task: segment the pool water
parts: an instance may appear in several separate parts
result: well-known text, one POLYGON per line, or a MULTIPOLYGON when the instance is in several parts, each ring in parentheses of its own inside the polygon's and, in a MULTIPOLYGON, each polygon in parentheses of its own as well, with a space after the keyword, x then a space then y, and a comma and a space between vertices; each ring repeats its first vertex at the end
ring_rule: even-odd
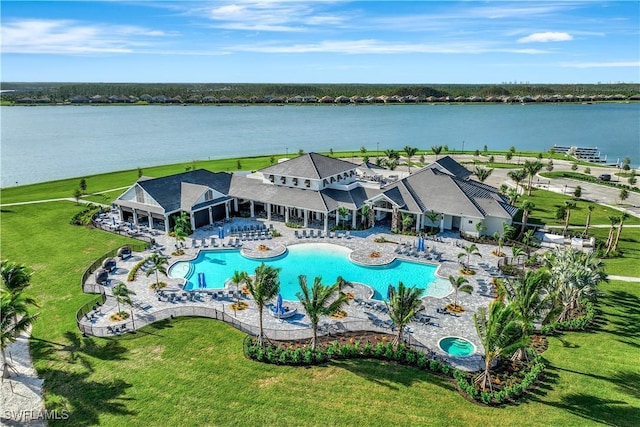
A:
POLYGON ((238 250, 223 250, 201 251, 196 259, 189 261, 181 261, 172 265, 169 270, 169 276, 186 278, 185 290, 200 289, 199 273, 204 273, 205 284, 208 289, 222 288, 235 271, 244 271, 251 275, 262 262, 273 267, 280 268, 280 292, 285 300, 297 301, 296 293, 300 291, 298 275, 306 275, 308 283, 312 283, 315 277, 322 277, 323 284, 334 284, 338 276, 342 276, 346 281, 361 283, 371 287, 374 291, 374 298, 382 300, 386 296, 389 283, 396 286, 400 280, 407 286, 414 286, 425 289, 423 296, 443 297, 451 293, 451 286, 448 280, 439 279, 435 275, 436 266, 412 262, 396 260, 385 266, 362 266, 351 262, 348 258, 350 249, 337 245, 321 243, 291 245, 282 256, 263 260, 254 260, 242 256, 238 250))
POLYGON ((452 356, 463 357, 469 356, 475 352, 475 348, 474 344, 467 340, 463 338, 459 337, 446 337, 441 339, 439 343, 440 348, 447 353, 452 356))

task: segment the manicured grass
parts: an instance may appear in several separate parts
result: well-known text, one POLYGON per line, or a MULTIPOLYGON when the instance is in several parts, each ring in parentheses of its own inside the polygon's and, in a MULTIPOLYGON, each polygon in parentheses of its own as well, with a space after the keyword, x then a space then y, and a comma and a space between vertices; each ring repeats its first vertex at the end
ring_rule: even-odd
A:
POLYGON ((281 367, 256 363, 244 358, 242 352, 242 333, 220 322, 206 319, 182 319, 155 324, 134 335, 110 339, 82 338, 76 327, 74 315, 81 304, 92 297, 81 292, 79 280, 83 270, 97 256, 129 240, 105 232, 68 225, 69 217, 81 208, 72 203, 59 202, 43 205, 27 205, 3 209, 0 230, 2 257, 31 265, 36 270, 30 293, 41 302, 42 317, 34 326, 31 348, 37 370, 45 380, 45 399, 48 410, 67 409, 72 417, 66 421, 50 421, 50 425, 146 426, 151 425, 441 425, 453 426, 484 425, 524 426, 529 425, 585 426, 600 425, 640 425, 640 395, 636 386, 640 379, 640 367, 635 356, 640 345, 640 288, 634 284, 613 282, 604 286, 603 313, 598 332, 570 333, 550 340, 550 348, 544 355, 551 367, 542 387, 528 400, 517 406, 489 408, 470 403, 461 397, 450 382, 406 367, 375 361, 347 361, 310 368, 281 367))
MULTIPOLYGON (((528 222, 549 225, 564 225, 564 220, 559 220, 555 218, 555 214, 558 207, 564 206, 564 201, 571 201, 576 202, 577 207, 571 210, 570 223, 571 226, 585 226, 588 210, 588 206, 592 204, 596 206, 591 215, 591 224, 610 224, 608 216, 619 216, 621 212, 611 208, 557 193, 552 192, 540 189, 534 189, 531 196, 527 196, 526 193, 521 196, 516 204, 518 207, 522 206, 522 202, 526 200, 533 202, 535 206, 529 217, 528 222)), ((640 224, 640 218, 635 217, 631 217, 624 222, 627 224, 640 224)), ((521 213, 514 220, 520 221, 521 213)))

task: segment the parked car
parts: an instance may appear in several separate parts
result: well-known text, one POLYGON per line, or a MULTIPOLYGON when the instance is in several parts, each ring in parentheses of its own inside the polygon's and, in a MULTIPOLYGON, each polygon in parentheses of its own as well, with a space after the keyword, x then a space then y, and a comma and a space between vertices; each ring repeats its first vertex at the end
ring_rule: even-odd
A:
POLYGON ((611 175, 609 174, 602 174, 598 176, 598 180, 603 181, 611 181, 611 175))

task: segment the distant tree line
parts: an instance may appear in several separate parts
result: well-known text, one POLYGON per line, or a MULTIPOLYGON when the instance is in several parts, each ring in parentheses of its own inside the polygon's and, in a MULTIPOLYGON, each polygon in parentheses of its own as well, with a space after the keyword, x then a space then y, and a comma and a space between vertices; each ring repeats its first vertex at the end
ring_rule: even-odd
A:
POLYGON ((139 97, 145 95, 187 99, 194 96, 201 97, 210 96, 218 98, 223 96, 231 99, 242 97, 249 99, 260 98, 322 97, 358 96, 363 97, 395 96, 400 97, 481 97, 512 97, 566 95, 580 96, 587 95, 598 95, 602 96, 621 95, 627 98, 640 94, 640 84, 508 84, 496 85, 462 84, 405 85, 393 84, 266 84, 210 83, 194 84, 168 83, 18 83, 2 83, 3 94, 2 100, 11 101, 24 97, 41 98, 48 98, 53 102, 64 102, 78 96, 126 96, 139 97))

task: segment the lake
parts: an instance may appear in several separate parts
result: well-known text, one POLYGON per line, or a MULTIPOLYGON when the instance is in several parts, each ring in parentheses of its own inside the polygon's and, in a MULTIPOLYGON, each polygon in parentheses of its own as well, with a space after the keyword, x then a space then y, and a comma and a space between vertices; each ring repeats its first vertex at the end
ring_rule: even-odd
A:
POLYGON ((400 149, 407 145, 428 151, 432 145, 448 145, 450 150, 482 150, 484 145, 496 150, 515 146, 518 151, 547 150, 555 144, 598 147, 611 164, 629 155, 633 166, 640 164, 640 103, 599 103, 593 104, 568 104, 486 105, 482 104, 358 105, 209 106, 73 106, 0 107, 1 133, 1 187, 12 186, 119 170, 196 160, 304 151, 358 151, 363 146, 369 150, 400 149))

